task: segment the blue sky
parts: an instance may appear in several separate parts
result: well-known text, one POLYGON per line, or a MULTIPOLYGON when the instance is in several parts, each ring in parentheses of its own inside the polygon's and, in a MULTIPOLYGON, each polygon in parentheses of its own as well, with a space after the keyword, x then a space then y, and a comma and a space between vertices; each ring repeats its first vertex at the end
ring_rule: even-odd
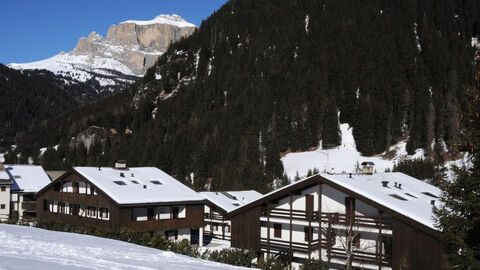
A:
POLYGON ((78 1, 68 0, 1 0, 0 5, 0 63, 6 64, 14 62, 19 63, 41 60, 52 56, 62 51, 68 52, 74 48, 79 38, 87 35, 93 30, 105 37, 107 31, 110 26, 129 19, 142 20, 149 20, 160 14, 178 14, 191 23, 198 25, 205 19, 224 4, 228 0, 82 0, 78 1))

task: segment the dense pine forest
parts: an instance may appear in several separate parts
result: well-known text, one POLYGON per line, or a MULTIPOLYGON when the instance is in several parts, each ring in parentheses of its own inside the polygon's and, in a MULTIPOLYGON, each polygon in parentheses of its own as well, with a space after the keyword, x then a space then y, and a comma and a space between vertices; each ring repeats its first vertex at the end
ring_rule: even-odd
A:
POLYGON ((35 124, 44 119, 55 116, 79 104, 64 87, 63 83, 51 73, 40 74, 36 72, 21 72, 8 68, 0 63, 0 144, 7 145, 13 142, 13 138, 23 132, 27 132, 31 131, 35 124))
MULTIPOLYGON (((446 151, 450 157, 457 153, 459 110, 466 102, 461 90, 473 85, 473 57, 472 37, 479 37, 479 1, 442 1, 426 0, 388 1, 266 0, 232 0, 207 19, 193 35, 172 45, 143 78, 120 93, 41 123, 31 132, 16 141, 24 157, 37 155, 41 147, 59 145, 58 150, 49 147, 40 161, 46 169, 68 168, 73 165, 111 165, 116 158, 127 159, 130 166, 157 166, 178 178, 193 183, 197 189, 203 189, 208 182, 214 190, 253 189, 263 192, 269 190, 273 179, 282 177, 283 169, 280 157, 287 152, 308 150, 321 144, 324 149, 340 145, 339 123, 348 123, 352 127, 357 148, 364 156, 381 153, 400 140, 407 140, 407 149, 410 154, 423 147, 429 155, 446 151), (78 134, 96 125, 95 139, 87 145, 78 134)), ((11 151, 6 159, 11 161, 17 153, 11 151)))

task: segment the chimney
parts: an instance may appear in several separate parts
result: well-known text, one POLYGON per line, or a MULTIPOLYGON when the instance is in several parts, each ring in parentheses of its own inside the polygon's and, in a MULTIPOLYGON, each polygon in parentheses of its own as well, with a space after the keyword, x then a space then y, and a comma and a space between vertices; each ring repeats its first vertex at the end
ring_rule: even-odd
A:
POLYGON ((388 189, 388 185, 389 181, 382 181, 382 185, 383 187, 387 187, 388 189))
POLYGON ((394 182, 394 187, 397 188, 398 188, 397 182, 394 182))
POLYGON ((125 160, 116 160, 115 163, 115 169, 124 170, 128 169, 127 168, 127 164, 125 160))
POLYGON ((430 202, 432 206, 435 206, 435 200, 431 200, 430 202))
POLYGON ((402 184, 400 183, 398 183, 398 189, 402 189, 402 184))

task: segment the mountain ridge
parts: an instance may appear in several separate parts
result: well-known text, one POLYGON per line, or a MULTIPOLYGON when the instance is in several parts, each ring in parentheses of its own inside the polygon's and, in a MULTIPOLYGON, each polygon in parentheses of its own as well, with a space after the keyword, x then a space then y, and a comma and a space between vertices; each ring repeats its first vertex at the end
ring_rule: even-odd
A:
POLYGON ((75 47, 68 53, 63 52, 46 59, 29 63, 9 63, 8 67, 20 70, 48 70, 67 79, 71 83, 81 83, 94 80, 98 82, 97 92, 102 96, 123 88, 137 79, 143 76, 146 69, 154 64, 158 57, 165 52, 169 44, 189 35, 195 30, 196 26, 186 21, 178 15, 166 15, 162 14, 149 21, 126 21, 110 27, 105 38, 93 30, 87 37, 80 38, 75 47))

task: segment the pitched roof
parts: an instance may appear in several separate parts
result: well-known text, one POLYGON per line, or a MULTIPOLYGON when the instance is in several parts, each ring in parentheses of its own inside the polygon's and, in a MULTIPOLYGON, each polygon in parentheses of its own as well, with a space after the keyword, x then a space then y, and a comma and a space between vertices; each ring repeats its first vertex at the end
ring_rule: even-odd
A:
POLYGON ((47 185, 51 182, 50 178, 48 176, 41 166, 27 165, 5 165, 13 184, 11 188, 12 191, 31 192, 37 192, 47 185))
POLYGON ((204 197, 156 167, 135 167, 122 170, 106 167, 74 167, 73 169, 119 204, 133 204, 156 203, 189 202, 196 202, 205 201, 204 197))
POLYGON ((3 184, 12 184, 10 177, 5 169, 1 169, 3 170, 0 170, 0 183, 3 184))
POLYGON ((356 193, 368 198, 380 204, 429 227, 435 229, 433 214, 433 207, 430 201, 434 200, 436 205, 440 205, 439 199, 441 195, 440 189, 425 182, 402 173, 395 172, 393 173, 381 173, 369 175, 352 175, 352 178, 345 174, 336 174, 332 175, 326 174, 322 174, 321 176, 356 193), (383 186, 382 181, 388 181, 388 187, 383 186), (395 182, 401 184, 401 188, 395 187, 395 182))
POLYGON ((254 190, 247 190, 245 191, 237 191, 215 192, 201 192, 199 193, 209 201, 222 209, 226 212, 229 212, 239 207, 257 199, 263 195, 254 190))
POLYGON ((420 180, 398 172, 391 173, 365 174, 353 174, 351 179, 349 174, 320 174, 307 178, 298 181, 266 194, 260 198, 246 205, 240 207, 229 213, 230 217, 240 212, 262 204, 267 201, 286 194, 290 192, 315 183, 319 181, 340 190, 345 193, 353 195, 366 202, 389 212, 389 214, 399 216, 413 221, 434 230, 433 209, 430 201, 435 200, 436 207, 440 205, 438 200, 441 195, 441 190, 420 180), (388 181, 388 187, 383 187, 382 181, 388 181), (396 182, 401 185, 401 189, 394 186, 396 182))

